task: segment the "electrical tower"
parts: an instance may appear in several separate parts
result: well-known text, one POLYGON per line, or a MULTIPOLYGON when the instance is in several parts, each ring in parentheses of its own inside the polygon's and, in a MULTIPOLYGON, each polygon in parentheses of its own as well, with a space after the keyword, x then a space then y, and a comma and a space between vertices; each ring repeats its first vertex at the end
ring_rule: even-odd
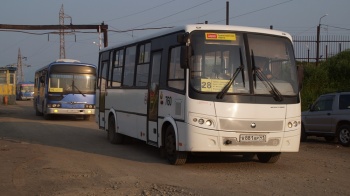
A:
POLYGON ((70 18, 70 23, 72 26, 72 18, 69 16, 64 14, 64 11, 63 4, 62 4, 59 14, 59 24, 61 27, 59 31, 60 39, 60 59, 64 59, 66 57, 65 54, 65 39, 64 35, 65 37, 64 20, 66 18, 70 18))
POLYGON ((17 75, 16 80, 17 78, 17 83, 20 82, 24 82, 24 77, 22 67, 22 58, 20 49, 19 47, 18 53, 17 68, 17 75))

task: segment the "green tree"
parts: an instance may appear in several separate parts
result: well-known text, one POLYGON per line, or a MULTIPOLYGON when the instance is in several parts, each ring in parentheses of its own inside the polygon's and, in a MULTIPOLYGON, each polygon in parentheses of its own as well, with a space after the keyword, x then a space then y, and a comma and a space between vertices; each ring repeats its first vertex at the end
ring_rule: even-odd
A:
POLYGON ((341 91, 350 91, 350 79, 349 81, 350 73, 350 50, 346 50, 332 57, 325 61, 320 63, 316 68, 314 63, 307 65, 302 65, 304 68, 304 72, 303 85, 301 93, 302 105, 302 111, 307 110, 309 104, 310 104, 320 95, 325 93, 341 91))

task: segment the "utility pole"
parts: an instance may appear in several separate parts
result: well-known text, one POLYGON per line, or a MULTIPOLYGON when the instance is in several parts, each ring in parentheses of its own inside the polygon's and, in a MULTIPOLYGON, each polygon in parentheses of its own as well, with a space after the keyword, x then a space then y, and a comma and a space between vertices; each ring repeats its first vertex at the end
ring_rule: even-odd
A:
POLYGON ((229 1, 227 1, 226 4, 226 25, 229 25, 229 1))
POLYGON ((17 78, 17 83, 20 82, 24 82, 24 77, 22 67, 22 58, 20 49, 19 47, 18 53, 17 68, 17 75, 16 80, 17 78))
MULTIPOLYGON (((61 27, 59 31, 60 41, 60 59, 65 58, 65 46, 64 33, 64 29, 62 28, 61 27)), ((62 26, 64 26, 64 15, 63 4, 62 4, 59 14, 59 24, 62 26)))
POLYGON ((320 40, 320 34, 321 20, 322 18, 328 15, 329 14, 327 14, 323 15, 322 17, 320 17, 319 21, 319 25, 317 27, 317 34, 316 49, 316 67, 318 66, 319 60, 319 56, 320 40))

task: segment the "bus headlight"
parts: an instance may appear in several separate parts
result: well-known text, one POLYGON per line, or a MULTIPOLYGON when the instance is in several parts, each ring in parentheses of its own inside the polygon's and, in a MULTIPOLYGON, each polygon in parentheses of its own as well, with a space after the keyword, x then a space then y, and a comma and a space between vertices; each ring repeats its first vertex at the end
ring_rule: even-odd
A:
POLYGON ((215 127, 215 123, 214 120, 213 120, 208 116, 209 117, 200 116, 196 116, 199 114, 194 114, 190 113, 189 116, 191 120, 189 123, 195 126, 198 126, 208 128, 213 128, 215 127))
POLYGON ((287 127, 290 128, 294 128, 298 127, 301 123, 300 121, 294 120, 295 121, 290 121, 287 123, 287 127))
POLYGON ((210 126, 214 123, 210 120, 207 120, 206 123, 207 126, 210 126))
POLYGON ((95 107, 95 105, 91 104, 85 104, 85 108, 88 109, 94 109, 95 107))
POLYGON ((58 103, 55 103, 51 104, 47 104, 47 107, 50 108, 60 108, 61 106, 62 105, 58 103))
POLYGON ((204 120, 202 119, 200 119, 199 118, 198 123, 202 125, 204 122, 204 120))

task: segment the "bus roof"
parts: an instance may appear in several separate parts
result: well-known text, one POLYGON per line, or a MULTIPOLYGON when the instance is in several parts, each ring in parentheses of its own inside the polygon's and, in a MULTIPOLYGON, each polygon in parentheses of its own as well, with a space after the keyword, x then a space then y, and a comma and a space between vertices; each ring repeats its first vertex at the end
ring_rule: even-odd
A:
POLYGON ((69 59, 58 59, 54 62, 63 62, 76 63, 80 63, 80 61, 79 60, 69 59))
POLYGON ((57 59, 56 61, 52 62, 49 64, 40 68, 41 69, 36 70, 36 72, 38 72, 46 69, 55 64, 68 64, 81 65, 85 65, 93 67, 97 68, 96 67, 96 65, 88 63, 82 63, 78 60, 70 59, 57 59))
POLYGON ((25 81, 23 82, 19 82, 16 84, 34 84, 34 82, 29 81, 25 81))
POLYGON ((187 32, 191 32, 197 30, 215 30, 232 31, 245 32, 260 33, 286 37, 291 40, 292 40, 292 38, 290 34, 282 31, 270 29, 253 27, 239 26, 226 25, 206 24, 189 24, 187 25, 170 28, 166 30, 161 31, 151 35, 136 39, 119 44, 118 44, 102 49, 101 52, 122 46, 140 42, 146 40, 177 32, 183 31, 187 32))

